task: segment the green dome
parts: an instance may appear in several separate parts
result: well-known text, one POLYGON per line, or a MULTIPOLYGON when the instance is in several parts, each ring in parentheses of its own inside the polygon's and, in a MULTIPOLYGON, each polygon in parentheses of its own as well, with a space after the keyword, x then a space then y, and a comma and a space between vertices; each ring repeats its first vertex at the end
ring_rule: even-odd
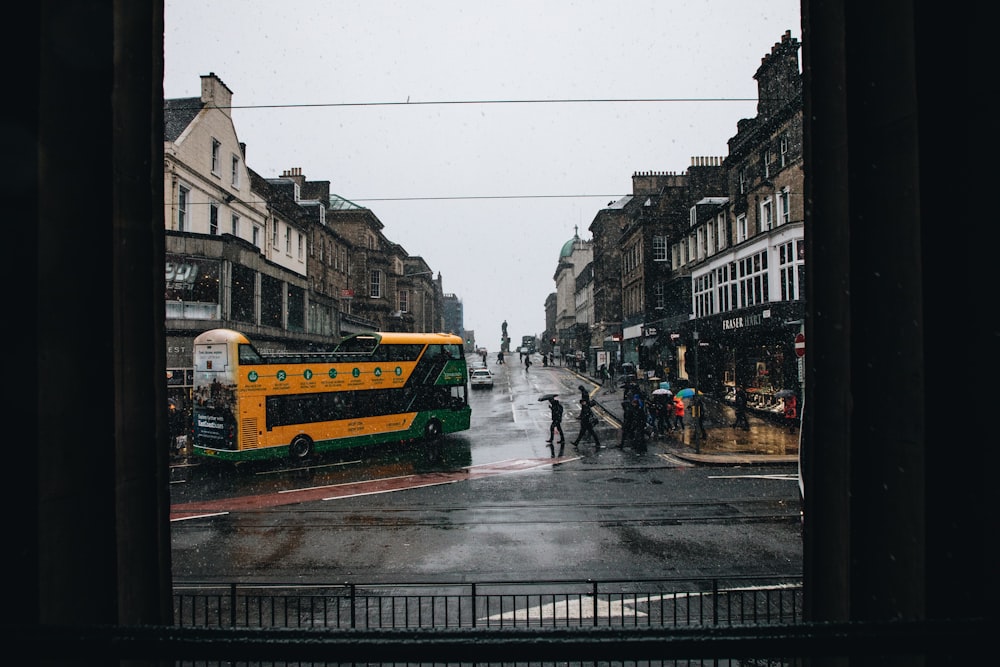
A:
POLYGON ((577 241, 577 237, 574 237, 566 242, 563 246, 560 252, 560 258, 570 257, 572 254, 575 242, 577 241))

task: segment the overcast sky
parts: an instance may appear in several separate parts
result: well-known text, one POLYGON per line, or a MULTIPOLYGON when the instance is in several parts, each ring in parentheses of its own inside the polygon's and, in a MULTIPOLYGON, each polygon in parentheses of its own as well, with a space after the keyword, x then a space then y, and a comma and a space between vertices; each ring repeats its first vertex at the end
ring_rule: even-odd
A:
POLYGON ((787 29, 801 42, 800 0, 533 0, 529 1, 421 0, 165 0, 165 98, 200 96, 200 76, 214 71, 232 91, 236 134, 247 146, 247 165, 265 177, 276 177, 289 168, 300 167, 308 180, 330 180, 332 192, 370 208, 385 226, 384 234, 442 274, 444 292, 457 294, 464 306, 465 325, 490 352, 499 349, 501 322, 507 319, 512 340, 545 331, 544 299, 555 290, 554 275, 561 246, 576 233, 590 239, 589 224, 607 203, 631 192, 631 175, 641 171, 684 172, 694 156, 725 156, 740 119, 756 116, 756 68, 787 29))

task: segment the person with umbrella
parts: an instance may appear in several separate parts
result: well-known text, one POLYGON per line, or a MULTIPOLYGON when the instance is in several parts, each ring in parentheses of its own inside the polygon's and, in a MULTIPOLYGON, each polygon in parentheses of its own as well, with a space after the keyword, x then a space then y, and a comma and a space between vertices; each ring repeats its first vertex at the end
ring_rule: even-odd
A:
POLYGON ((670 421, 670 412, 672 409, 672 393, 669 389, 663 388, 657 388, 652 393, 652 398, 651 403, 657 434, 661 436, 666 432, 671 430, 670 421))
POLYGON ((683 401, 680 397, 675 395, 673 398, 673 403, 674 421, 673 428, 682 432, 683 434, 685 407, 683 401))
POLYGON ((551 414, 550 437, 546 442, 552 444, 555 432, 558 431, 560 438, 559 442, 560 446, 559 456, 563 454, 564 441, 564 435, 561 423, 564 411, 563 407, 556 396, 548 397, 549 406, 551 414))

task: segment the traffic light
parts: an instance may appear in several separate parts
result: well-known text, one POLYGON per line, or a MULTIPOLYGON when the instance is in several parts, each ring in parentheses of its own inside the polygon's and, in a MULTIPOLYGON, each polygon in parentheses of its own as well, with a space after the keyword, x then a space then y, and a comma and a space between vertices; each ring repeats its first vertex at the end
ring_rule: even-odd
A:
POLYGON ((550 339, 550 343, 553 345, 555 345, 556 341, 556 339, 557 338, 553 337, 550 339))

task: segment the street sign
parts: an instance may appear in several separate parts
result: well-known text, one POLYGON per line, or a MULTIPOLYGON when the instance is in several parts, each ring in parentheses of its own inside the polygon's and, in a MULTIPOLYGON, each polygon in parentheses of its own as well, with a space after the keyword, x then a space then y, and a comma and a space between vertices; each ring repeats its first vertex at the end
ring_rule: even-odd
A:
POLYGON ((805 354, 805 336, 802 332, 796 335, 794 342, 794 347, 795 353, 797 357, 803 357, 805 354))

